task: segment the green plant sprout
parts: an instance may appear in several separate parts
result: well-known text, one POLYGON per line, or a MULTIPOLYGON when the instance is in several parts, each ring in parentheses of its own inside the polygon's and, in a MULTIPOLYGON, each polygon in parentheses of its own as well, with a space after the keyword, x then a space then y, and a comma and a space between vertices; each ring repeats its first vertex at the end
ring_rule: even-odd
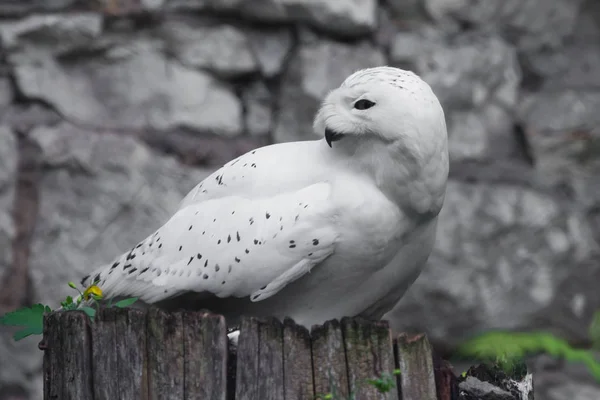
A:
MULTIPOLYGON (((355 389, 351 392, 346 400, 356 400, 356 391, 363 385, 369 385, 375 387, 379 393, 384 394, 390 392, 395 386, 395 377, 400 375, 401 371, 399 369, 395 369, 392 374, 382 374, 379 378, 367 379, 361 382, 359 382, 355 385, 355 389)), ((317 395, 315 399, 318 400, 345 400, 338 396, 337 386, 334 384, 330 372, 329 379, 332 390, 330 393, 317 395)))
MULTIPOLYGON (((0 317, 0 326, 17 326, 22 328, 13 335, 14 340, 18 341, 32 335, 39 335, 43 334, 43 321, 44 315, 54 311, 48 305, 36 304, 30 307, 24 307, 8 313, 0 317)), ((100 306, 100 302, 103 298, 102 290, 97 285, 97 281, 82 292, 77 287, 73 282, 68 282, 68 286, 80 293, 75 299, 71 296, 67 296, 65 300, 60 303, 61 309, 66 311, 77 310, 83 311, 90 319, 93 322, 100 306)), ((111 298, 106 307, 113 307, 122 308, 130 306, 137 301, 138 297, 134 297, 121 300, 113 304, 111 298)))
POLYGON ((595 379, 600 383, 600 362, 593 353, 592 350, 600 350, 600 311, 596 311, 589 329, 589 335, 593 344, 591 350, 575 348, 566 341, 550 333, 538 332, 510 332, 494 331, 481 334, 466 341, 459 346, 456 353, 461 358, 472 358, 497 365, 508 374, 528 356, 544 353, 557 358, 563 359, 569 362, 580 362, 584 364, 595 379))

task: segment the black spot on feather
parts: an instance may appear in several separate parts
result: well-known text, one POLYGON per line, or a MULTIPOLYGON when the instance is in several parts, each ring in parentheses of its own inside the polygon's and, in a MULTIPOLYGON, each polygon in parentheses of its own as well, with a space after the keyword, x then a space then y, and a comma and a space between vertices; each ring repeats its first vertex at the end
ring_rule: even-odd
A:
POLYGON ((111 269, 115 269, 120 263, 121 262, 115 262, 111 267, 111 269))
POLYGON ((193 261, 194 257, 193 256, 191 257, 190 258, 187 264, 188 265, 193 261))
POLYGON ((235 261, 239 263, 241 260, 237 257, 233 258, 235 259, 235 261))
POLYGON ((239 231, 236 231, 236 238, 239 243, 241 239, 241 238, 239 234, 239 231))
POLYGON ((129 272, 129 274, 131 274, 135 272, 136 270, 137 272, 137 268, 132 268, 129 272))

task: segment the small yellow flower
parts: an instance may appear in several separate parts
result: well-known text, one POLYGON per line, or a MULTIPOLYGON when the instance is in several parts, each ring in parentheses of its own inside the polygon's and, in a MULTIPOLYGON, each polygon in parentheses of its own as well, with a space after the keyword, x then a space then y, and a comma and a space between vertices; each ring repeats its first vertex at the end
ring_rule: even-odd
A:
POLYGON ((103 294, 102 290, 97 286, 93 285, 89 287, 84 291, 83 296, 85 300, 88 300, 91 295, 93 295, 102 298, 103 294))

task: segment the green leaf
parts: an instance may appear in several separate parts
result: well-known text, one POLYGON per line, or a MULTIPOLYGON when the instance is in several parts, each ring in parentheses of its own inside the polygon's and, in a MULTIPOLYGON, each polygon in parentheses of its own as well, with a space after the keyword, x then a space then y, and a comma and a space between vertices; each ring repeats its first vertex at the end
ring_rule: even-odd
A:
POLYGON ((17 331, 14 335, 14 340, 18 341, 31 335, 41 335, 43 332, 43 319, 44 313, 51 311, 49 307, 41 304, 36 304, 29 308, 22 308, 6 314, 0 318, 0 325, 13 326, 22 326, 24 329, 17 331))
POLYGON ((138 300, 138 297, 132 297, 134 298, 130 298, 124 299, 115 303, 114 306, 120 308, 124 308, 133 304, 138 300))
POLYGON ((93 321, 95 317, 96 313, 96 310, 90 307, 86 306, 85 307, 81 307, 80 311, 81 310, 87 314, 89 318, 93 321))
POLYGON ((67 296, 66 299, 66 304, 73 304, 73 300, 72 296, 67 296))

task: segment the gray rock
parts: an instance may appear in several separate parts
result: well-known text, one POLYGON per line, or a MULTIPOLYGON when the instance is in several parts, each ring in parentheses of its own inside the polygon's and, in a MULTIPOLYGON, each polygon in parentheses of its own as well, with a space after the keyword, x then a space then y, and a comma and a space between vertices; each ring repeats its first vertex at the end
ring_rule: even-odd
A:
POLYGON ((61 10, 73 5, 77 0, 4 0, 0 2, 0 15, 7 17, 18 17, 28 15, 34 12, 46 11, 56 11, 61 10))
POLYGON ((486 400, 516 400, 510 393, 495 386, 487 382, 481 381, 478 379, 470 376, 464 381, 459 384, 459 391, 466 392, 477 399, 486 400))
POLYGON ((356 45, 351 45, 325 40, 312 41, 314 37, 306 36, 303 43, 295 54, 283 79, 279 103, 279 111, 274 132, 274 137, 277 142, 297 140, 311 140, 318 137, 313 134, 312 123, 317 109, 324 96, 331 90, 340 85, 347 76, 359 69, 378 66, 385 64, 385 58, 381 51, 366 42, 362 42, 356 45))
POLYGON ((13 60, 17 54, 27 58, 33 58, 37 55, 43 57, 49 54, 59 55, 85 49, 96 39, 101 35, 103 22, 101 14, 91 13, 79 13, 75 14, 34 15, 12 22, 6 22, 0 25, 0 37, 4 48, 10 52, 13 60))
POLYGON ((39 217, 31 244, 30 273, 35 290, 42 302, 52 305, 72 291, 67 285, 68 281, 77 281, 87 273, 132 246, 159 227, 171 216, 186 193, 208 175, 207 171, 182 167, 174 159, 154 153, 133 138, 110 134, 96 135, 64 124, 53 128, 40 127, 31 132, 30 137, 40 145, 44 164, 47 168, 40 187, 39 217))
MULTIPOLYGON (((0 279, 4 278, 5 273, 12 262, 12 243, 15 233, 15 228, 12 215, 15 192, 18 150, 16 138, 11 130, 4 126, 0 126, 0 279)), ((39 356, 36 344, 30 340, 16 343, 12 340, 13 329, 0 326, 0 360, 11 360, 6 362, 11 368, 0 367, 0 387, 8 383, 19 384, 23 387, 30 386, 25 373, 35 373, 42 364, 35 361, 39 356)))
POLYGON ((153 41, 141 39, 132 43, 123 42, 120 46, 111 47, 100 56, 90 56, 75 64, 60 61, 51 57, 46 57, 34 63, 18 63, 14 68, 16 82, 21 92, 29 98, 41 99, 49 103, 67 119, 76 123, 114 129, 145 129, 166 130, 181 126, 200 131, 233 136, 242 132, 242 112, 239 100, 230 89, 206 73, 189 69, 167 59, 161 54, 159 45, 153 41))
POLYGON ((325 0, 193 0, 166 0, 165 8, 171 10, 210 10, 218 12, 235 13, 240 14, 244 17, 260 22, 280 22, 305 23, 329 33, 351 37, 361 36, 375 31, 377 27, 377 0, 363 0, 359 2, 352 0, 340 0, 333 2, 325 0))
POLYGON ((393 12, 394 17, 396 17, 404 22, 408 20, 413 20, 422 21, 424 18, 424 12, 423 1, 419 0, 388 0, 387 3, 389 7, 393 12))
POLYGON ((0 126, 0 280, 12 260, 11 252, 12 240, 15 233, 15 229, 12 217, 12 212, 15 192, 18 152, 16 138, 13 133, 5 126, 0 126))
POLYGON ((477 108, 491 101, 510 107, 516 103, 520 78, 520 70, 514 49, 501 39, 491 35, 477 33, 460 35, 453 38, 441 38, 437 32, 425 31, 418 34, 410 33, 397 35, 390 54, 392 62, 410 66, 430 84, 445 108, 449 110, 477 108))
POLYGON ((448 146, 451 161, 461 161, 471 159, 484 159, 488 155, 489 149, 489 142, 488 133, 484 121, 475 114, 467 112, 456 112, 451 114, 448 118, 449 133, 448 146))
MULTIPOLYGON (((15 343, 9 330, 0 330, 0 357, 4 360, 9 360, 10 368, 0 368, 0 389, 4 386, 11 386, 28 395, 25 399, 32 400, 43 400, 43 378, 41 373, 43 353, 38 348, 38 344, 40 340, 40 336, 32 336, 15 343)), ((17 399, 21 399, 18 397, 7 397, 8 400, 17 399)), ((5 398, 0 395, 0 400, 5 398)))
POLYGON ((538 84, 540 90, 555 91, 570 89, 575 90, 600 90, 600 49, 595 45, 588 42, 582 43, 571 43, 555 51, 545 51, 533 52, 523 58, 524 65, 529 74, 533 74, 542 82, 538 84))
POLYGON ((247 30, 247 36, 253 53, 259 65, 262 76, 266 78, 272 78, 282 73, 284 63, 291 51, 293 43, 292 35, 290 30, 286 28, 267 28, 258 30, 254 29, 247 30))
POLYGON ((280 21, 308 23, 324 31, 336 34, 353 37, 361 36, 375 31, 377 27, 377 0, 363 0, 359 2, 352 0, 338 0, 334 2, 325 0, 263 0, 259 3, 255 0, 243 0, 240 9, 243 15, 267 21, 280 21))
POLYGON ((273 101, 270 93, 267 87, 259 81, 252 84, 243 94, 243 100, 246 111, 245 122, 245 131, 254 136, 265 136, 270 134, 272 123, 272 105, 273 101))
POLYGON ((0 76, 0 110, 3 110, 11 104, 13 100, 13 92, 12 87, 8 78, 6 77, 0 76))
MULTIPOLYGON (((425 331, 434 342, 443 347, 451 347, 470 335, 490 329, 524 329, 538 326, 540 313, 552 313, 548 307, 560 296, 559 289, 572 275, 571 268, 565 267, 590 257, 597 244, 580 242, 581 237, 590 237, 590 227, 584 217, 547 194, 516 186, 483 183, 471 184, 450 181, 444 207, 440 215, 436 245, 428 264, 413 286, 393 310, 384 316, 396 330, 425 331)), ((572 329, 586 332, 589 321, 575 318, 576 326, 572 329)), ((577 273, 586 276, 582 269, 577 273)), ((558 314, 553 321, 562 318, 558 314)))
POLYGON ((566 384, 554 387, 547 391, 548 395, 545 399, 550 400, 563 400, 567 399, 572 400, 596 400, 600 398, 600 388, 596 385, 587 384, 575 382, 568 382, 566 384))
POLYGON ((213 25, 199 25, 197 20, 180 20, 170 19, 161 27, 161 31, 164 35, 167 48, 171 54, 184 65, 193 68, 206 69, 225 78, 233 78, 258 71, 258 64, 250 47, 248 39, 242 31, 233 26, 225 24, 213 25))
POLYGON ((552 183, 567 182, 571 189, 584 204, 591 208, 600 198, 600 188, 597 182, 597 175, 600 170, 599 146, 600 136, 600 116, 598 112, 600 105, 600 92, 573 90, 553 92, 544 91, 524 97, 519 108, 521 122, 524 127, 534 160, 536 169, 542 173, 544 178, 552 183))
POLYGON ((556 48, 561 46, 566 38, 572 33, 576 26, 578 13, 583 0, 559 0, 550 2, 543 0, 522 1, 518 0, 491 0, 487 1, 467 0, 425 0, 425 7, 433 18, 439 21, 445 18, 451 18, 490 30, 500 31, 507 38, 518 47, 519 51, 526 52, 542 48, 556 48))
POLYGON ((429 83, 444 107, 449 131, 449 148, 451 161, 504 159, 514 153, 515 143, 513 133, 514 110, 518 100, 521 72, 514 48, 498 37, 478 32, 471 34, 461 34, 450 38, 442 36, 440 31, 426 27, 417 31, 398 33, 394 39, 390 52, 390 57, 393 63, 413 70, 429 83))
POLYGON ((583 363, 568 362, 545 355, 536 356, 530 363, 531 365, 530 369, 535 377, 535 399, 552 400, 595 400, 600 398, 600 387, 598 383, 587 368, 583 363))

